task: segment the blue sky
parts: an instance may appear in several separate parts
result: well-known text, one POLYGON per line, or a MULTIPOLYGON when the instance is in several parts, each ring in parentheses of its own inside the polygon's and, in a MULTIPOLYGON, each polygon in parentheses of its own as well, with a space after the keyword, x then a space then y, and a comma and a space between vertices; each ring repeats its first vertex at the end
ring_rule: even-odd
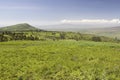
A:
POLYGON ((98 19, 100 20, 102 19, 111 21, 111 20, 115 19, 119 19, 120 17, 120 0, 0 0, 0 19, 1 25, 14 24, 26 22, 24 23, 30 23, 35 25, 56 24, 64 21, 69 22, 67 21, 73 20, 77 21, 85 19, 94 20, 98 19))

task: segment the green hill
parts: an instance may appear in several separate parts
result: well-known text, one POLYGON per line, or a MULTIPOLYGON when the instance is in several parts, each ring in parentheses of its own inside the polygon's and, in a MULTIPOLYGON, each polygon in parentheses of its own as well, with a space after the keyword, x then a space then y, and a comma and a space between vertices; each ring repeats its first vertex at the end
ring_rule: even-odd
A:
MULTIPOLYGON (((1 28, 0 29, 0 42, 4 41, 19 40, 71 40, 71 39, 79 41, 80 40, 85 40, 94 41, 98 41, 102 42, 101 41, 105 42, 109 41, 107 42, 114 42, 116 41, 112 38, 102 36, 98 36, 90 34, 83 34, 74 32, 70 32, 54 31, 47 31, 36 28, 26 23, 22 23, 24 24, 19 24, 5 27, 1 28)), ((117 38, 116 40, 118 41, 117 38)))
POLYGON ((0 31, 32 31, 41 30, 37 28, 30 25, 26 23, 22 23, 24 24, 18 24, 5 27, 0 28, 0 31))

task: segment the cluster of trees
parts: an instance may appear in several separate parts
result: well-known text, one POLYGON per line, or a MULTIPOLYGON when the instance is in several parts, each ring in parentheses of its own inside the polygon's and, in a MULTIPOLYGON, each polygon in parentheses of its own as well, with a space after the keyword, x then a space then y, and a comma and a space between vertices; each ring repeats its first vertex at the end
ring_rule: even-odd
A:
POLYGON ((102 41, 100 37, 98 37, 94 36, 93 38, 92 36, 92 41, 94 41, 98 42, 102 41))
POLYGON ((25 33, 21 32, 1 32, 0 35, 0 42, 14 40, 38 40, 38 37, 32 36, 34 35, 27 36, 25 33))
POLYGON ((87 40, 99 42, 102 41, 114 41, 114 40, 109 38, 96 36, 85 34, 78 33, 72 32, 62 32, 48 31, 38 31, 40 32, 35 31, 23 32, 10 32, 6 31, 4 32, 0 32, 0 42, 6 41, 17 40, 42 40, 40 41, 45 40, 55 40, 53 41, 58 40, 65 40, 63 39, 69 40, 70 39, 78 41, 81 40, 87 40))

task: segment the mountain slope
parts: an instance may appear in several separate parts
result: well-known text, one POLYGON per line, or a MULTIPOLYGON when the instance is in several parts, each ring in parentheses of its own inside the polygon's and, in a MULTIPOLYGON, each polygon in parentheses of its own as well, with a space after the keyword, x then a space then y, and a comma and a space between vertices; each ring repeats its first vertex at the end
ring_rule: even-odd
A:
POLYGON ((38 29, 26 23, 22 23, 24 24, 18 24, 10 26, 0 28, 0 31, 28 31, 41 30, 39 29, 38 29))

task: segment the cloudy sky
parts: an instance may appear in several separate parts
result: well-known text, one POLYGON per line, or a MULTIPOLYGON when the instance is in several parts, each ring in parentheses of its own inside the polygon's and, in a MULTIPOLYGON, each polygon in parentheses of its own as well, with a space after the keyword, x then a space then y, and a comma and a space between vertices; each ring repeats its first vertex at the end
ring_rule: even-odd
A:
POLYGON ((0 0, 0 25, 8 25, 20 23, 29 23, 35 25, 44 25, 59 24, 63 23, 78 24, 103 24, 103 25, 107 24, 111 24, 118 25, 120 22, 119 17, 120 19, 120 0, 0 0))

